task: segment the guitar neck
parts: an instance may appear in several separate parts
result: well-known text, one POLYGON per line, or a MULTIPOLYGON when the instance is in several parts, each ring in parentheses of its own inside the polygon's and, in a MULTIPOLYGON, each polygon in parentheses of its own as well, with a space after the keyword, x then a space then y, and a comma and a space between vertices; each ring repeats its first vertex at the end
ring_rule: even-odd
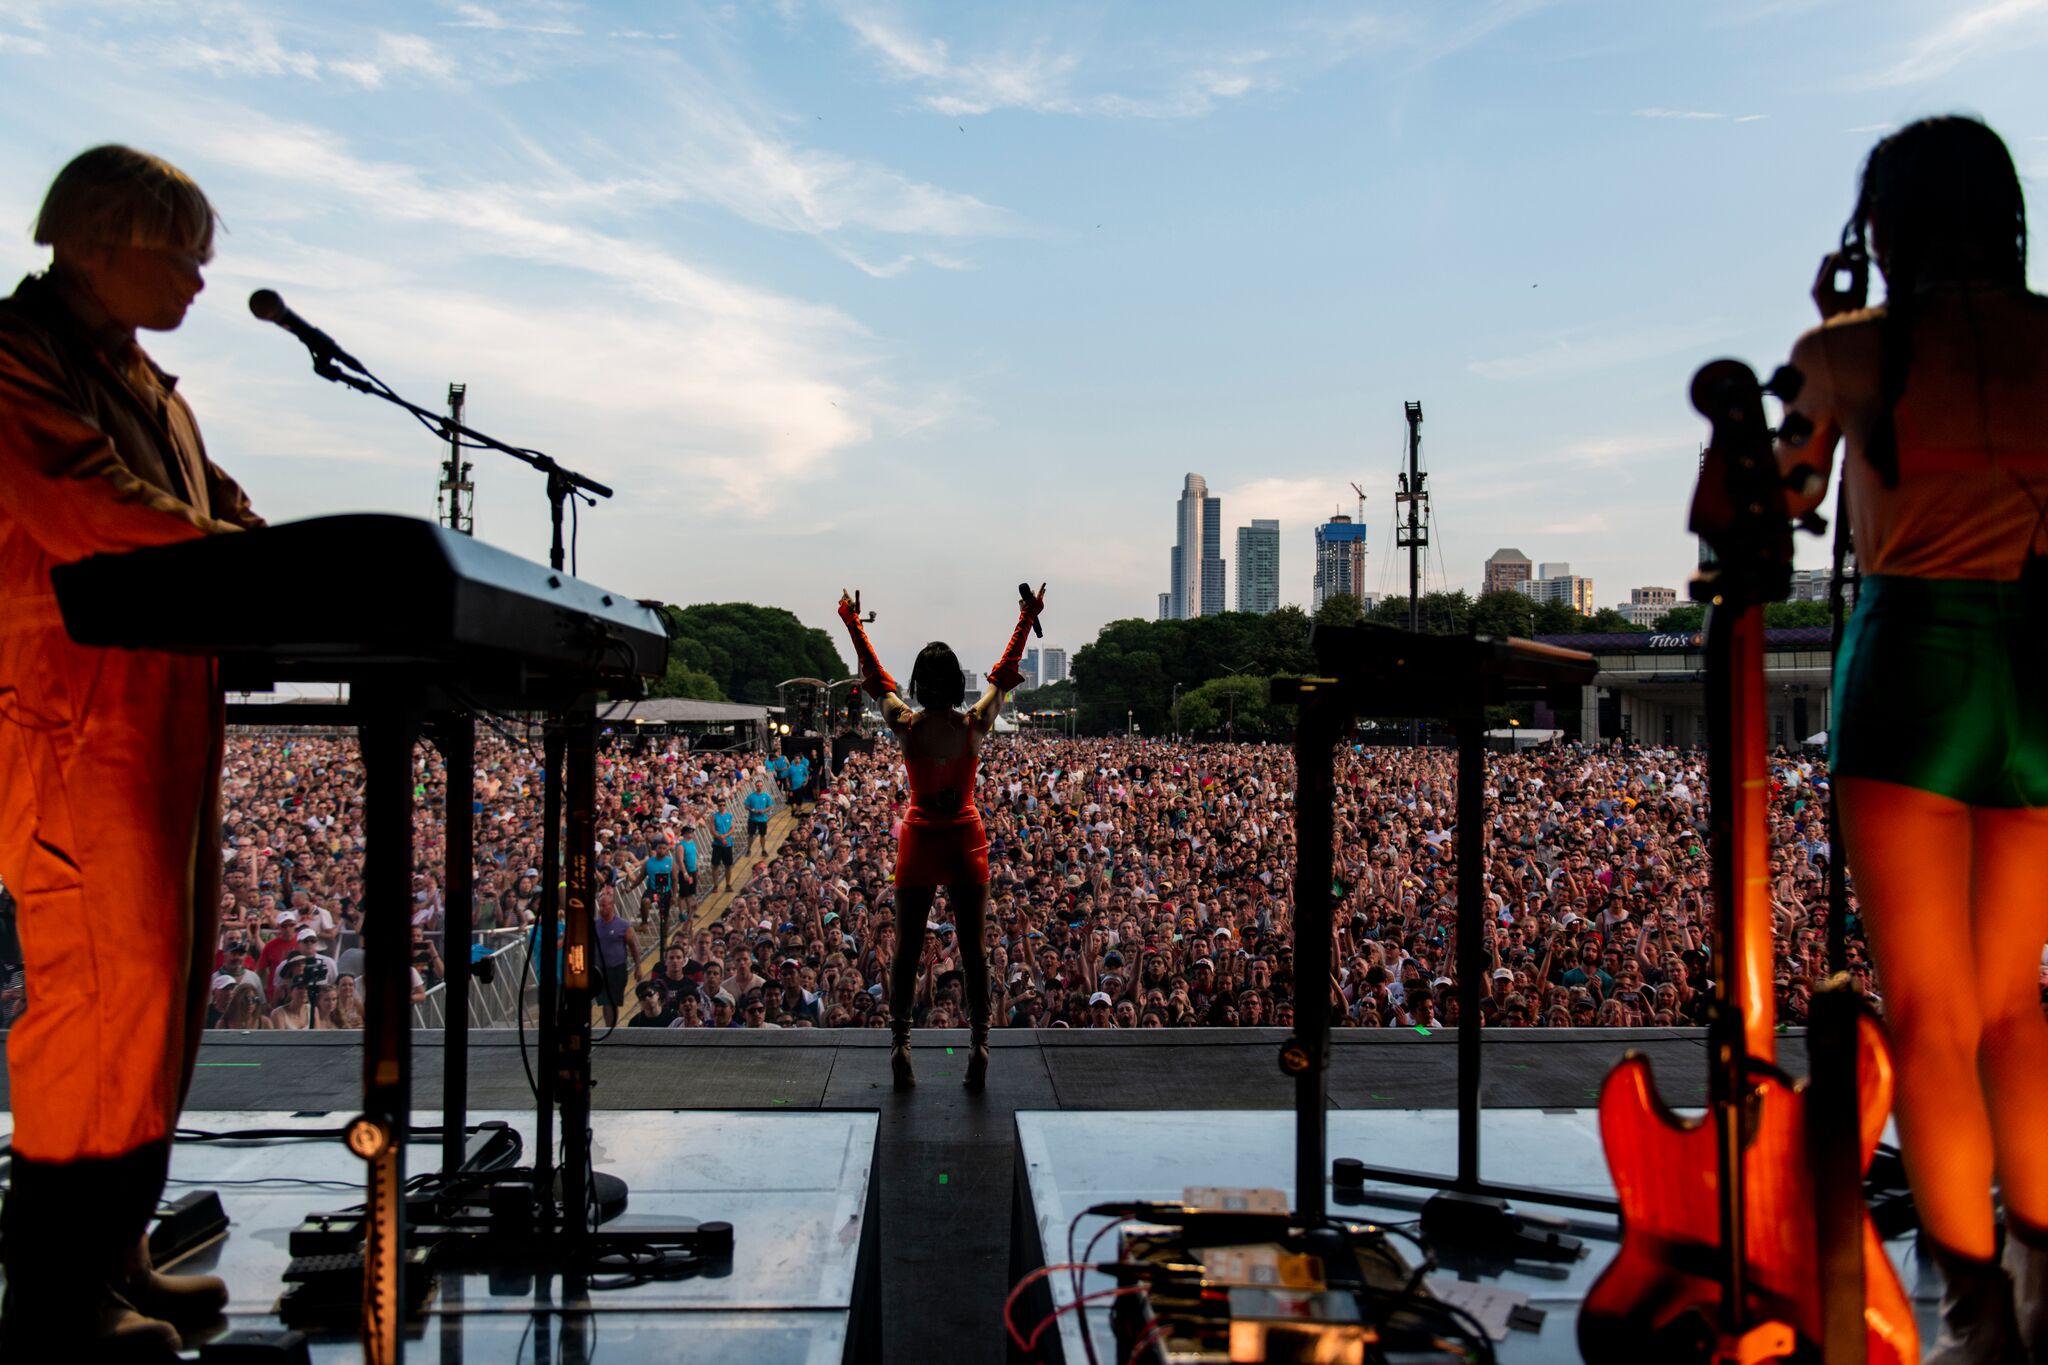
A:
POLYGON ((1709 684, 1714 881, 1717 921, 1716 983, 1726 1005, 1741 1021, 1745 1050, 1758 1061, 1774 1061, 1774 951, 1771 907, 1768 809, 1770 776, 1767 759, 1762 607, 1715 607, 1725 618, 1708 623, 1726 657, 1709 684))

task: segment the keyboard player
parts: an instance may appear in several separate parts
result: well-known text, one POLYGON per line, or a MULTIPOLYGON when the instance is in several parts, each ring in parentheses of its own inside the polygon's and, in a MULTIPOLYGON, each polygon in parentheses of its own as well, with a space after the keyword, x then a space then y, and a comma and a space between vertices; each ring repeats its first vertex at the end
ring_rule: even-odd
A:
POLYGON ((14 1158, 0 1242, 7 1278, 0 1357, 94 1359, 166 1357, 179 1333, 217 1318, 226 1294, 217 1278, 162 1276, 149 1267, 144 1232, 164 1185, 171 1137, 192 1073, 213 959, 220 876, 219 786, 224 726, 212 660, 75 645, 63 630, 49 570, 92 553, 152 547, 262 526, 240 486, 207 458, 193 414, 175 384, 137 345, 137 332, 174 330, 202 288, 201 267, 211 258, 215 213, 198 185, 164 160, 110 145, 81 153, 52 182, 34 236, 53 250, 53 264, 0 303, 0 877, 16 895, 31 1004, 8 1038, 14 1158))

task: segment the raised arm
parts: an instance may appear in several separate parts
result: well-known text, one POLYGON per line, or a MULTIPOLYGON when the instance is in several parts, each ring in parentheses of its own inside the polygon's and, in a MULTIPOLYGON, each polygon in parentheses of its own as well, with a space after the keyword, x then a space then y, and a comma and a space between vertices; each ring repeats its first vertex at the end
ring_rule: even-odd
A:
POLYGON ((862 690, 877 700, 881 707, 886 722, 894 729, 900 729, 911 711, 900 695, 899 685, 882 665, 868 637, 856 603, 851 595, 843 590, 836 611, 848 629, 862 676, 862 690))
POLYGON ((1043 582, 1036 595, 1025 591, 1021 596, 1017 623, 1001 657, 987 674, 988 686, 970 712, 977 729, 985 734, 992 730, 1003 696, 1022 682, 1021 662, 1026 641, 1044 609, 1045 586, 1043 582))

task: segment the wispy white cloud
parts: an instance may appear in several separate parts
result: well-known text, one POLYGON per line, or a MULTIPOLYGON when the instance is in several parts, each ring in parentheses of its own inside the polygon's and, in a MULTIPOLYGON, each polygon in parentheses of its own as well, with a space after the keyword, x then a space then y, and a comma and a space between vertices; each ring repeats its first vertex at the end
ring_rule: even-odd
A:
POLYGON ((562 16, 571 11, 571 7, 559 4, 545 3, 527 5, 510 14, 501 9, 473 3, 459 3, 454 6, 455 19, 444 21, 449 27, 562 36, 579 36, 583 30, 562 16))
POLYGON ((672 87, 668 96, 676 118, 656 151, 666 181, 683 197, 712 202, 749 221, 774 228, 824 236, 855 228, 889 234, 960 238, 1009 234, 1020 230, 1012 214, 972 196, 913 179, 880 164, 805 145, 771 131, 717 91, 698 81, 672 87))
POLYGON ((1851 84, 1866 88, 1883 88, 1917 84, 1943 75, 1980 56, 2011 53, 2048 41, 2048 0, 1986 0, 1976 5, 1948 12, 1945 18, 1910 41, 1894 63, 1865 75, 1851 84))
POLYGON ((1631 110, 1631 117, 1656 120, 1707 121, 1728 121, 1736 123, 1749 123, 1763 120, 1768 116, 1758 113, 1735 115, 1723 112, 1678 109, 1653 106, 1631 110))
POLYGON ((27 55, 42 55, 48 52, 47 44, 42 40, 24 35, 0 33, 0 52, 12 52, 27 55))
MULTIPOLYGON (((373 286, 330 296, 322 305, 362 343, 355 348, 418 366, 432 353, 456 352, 527 399, 632 416, 659 414, 676 435, 646 458, 669 469, 697 471, 708 503, 741 514, 767 513, 791 485, 882 430, 914 429, 945 410, 946 401, 927 394, 901 396, 873 372, 874 341, 860 324, 839 310, 752 286, 705 269, 652 242, 623 236, 583 222, 578 206, 542 205, 518 186, 450 181, 406 163, 362 157, 331 132, 238 111, 232 117, 196 118, 180 153, 217 176, 227 169, 270 187, 273 194, 315 198, 325 219, 377 224, 379 234, 422 233, 416 253, 427 262, 451 247, 586 281, 598 292, 569 305, 510 295, 504 301, 388 276, 389 266, 369 265, 373 286)), ((264 233, 250 263, 275 265, 332 290, 356 273, 345 254, 280 250, 274 238, 316 233, 316 223, 294 222, 264 233)), ((242 269, 230 253, 220 272, 233 279, 242 269)))
POLYGON ((328 65, 338 73, 367 88, 379 88, 392 73, 411 73, 437 80, 450 79, 455 73, 455 62, 422 35, 378 33, 374 54, 368 58, 331 60, 328 65))
POLYGON ((1283 21, 1250 39, 1170 52, 1094 51, 1052 40, 964 53, 942 38, 920 32, 881 0, 843 0, 837 11, 863 48, 873 55, 891 80, 922 87, 919 103, 939 114, 964 118, 1010 108, 1045 114, 1170 120, 1199 118, 1226 104, 1289 88, 1335 66, 1370 56, 1403 55, 1411 72, 1479 44, 1499 30, 1550 5, 1554 0, 1488 0, 1445 22, 1372 10, 1332 17, 1316 15, 1283 21))

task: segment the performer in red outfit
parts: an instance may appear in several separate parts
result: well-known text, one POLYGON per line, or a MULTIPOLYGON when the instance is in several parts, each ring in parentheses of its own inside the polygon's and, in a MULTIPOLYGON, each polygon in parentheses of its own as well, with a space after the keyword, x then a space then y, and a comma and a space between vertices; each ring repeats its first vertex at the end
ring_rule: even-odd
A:
POLYGON ((891 975, 891 1061, 897 1090, 910 1089, 915 1084, 910 1052, 914 988, 928 920, 938 887, 945 886, 957 930, 971 1022, 971 1050, 964 1085, 973 1092, 983 1089, 987 1070, 990 999, 984 930, 989 874, 986 836, 973 796, 980 745, 993 728, 1003 695, 1020 683, 1023 645, 1043 609, 1044 585, 1021 599, 1018 622, 1002 657, 988 673, 988 689, 965 714, 954 710, 965 697, 958 657, 942 642, 927 644, 914 666, 910 690, 920 709, 913 710, 875 654, 854 600, 843 592, 838 609, 851 634, 866 691, 881 703, 887 725, 901 738, 911 787, 911 806, 902 825, 896 873, 897 944, 891 975))
POLYGON ((262 526, 236 482, 208 460, 190 407, 136 343, 136 331, 175 329, 200 289, 213 238, 214 210, 191 179, 158 158, 123 147, 99 147, 76 158, 54 181, 36 227, 36 241, 54 247, 54 266, 0 302, 0 875, 17 898, 30 1004, 8 1039, 14 1154, 0 1240, 7 1276, 0 1354, 9 1360, 169 1358, 180 1333, 216 1318, 227 1299, 220 1279, 154 1274, 144 1233, 164 1186, 172 1132, 191 1077, 217 948, 223 712, 212 660, 75 645, 64 631, 50 582, 51 567, 89 555, 180 542, 262 526))

